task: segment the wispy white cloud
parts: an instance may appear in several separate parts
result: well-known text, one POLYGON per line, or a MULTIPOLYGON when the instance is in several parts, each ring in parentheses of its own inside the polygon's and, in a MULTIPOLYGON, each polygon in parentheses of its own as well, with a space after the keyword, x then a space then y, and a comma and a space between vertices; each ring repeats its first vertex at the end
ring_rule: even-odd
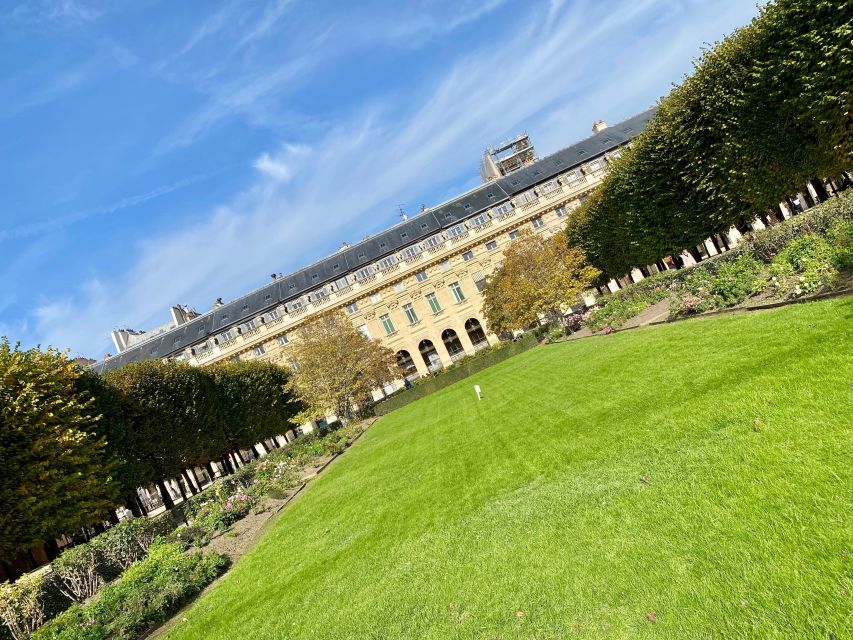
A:
MULTIPOLYGON (((426 84, 422 95, 410 97, 411 102, 374 103, 357 111, 296 152, 284 146, 255 160, 260 178, 235 199, 214 209, 204 222, 165 237, 153 234, 133 249, 139 257, 128 271, 113 278, 92 281, 66 299, 46 302, 34 318, 41 341, 69 345, 96 354, 111 328, 124 324, 141 327, 163 323, 169 304, 188 303, 205 310, 217 296, 233 297, 262 282, 265 274, 298 267, 345 240, 354 240, 393 221, 393 204, 421 198, 433 186, 450 182, 461 183, 474 176, 483 147, 524 127, 530 129, 541 152, 548 152, 589 133, 589 126, 595 117, 618 118, 640 110, 684 70, 700 42, 716 37, 744 20, 744 9, 735 5, 713 6, 690 3, 684 19, 650 27, 637 38, 637 23, 653 23, 654 17, 670 10, 677 0, 622 0, 612 3, 575 3, 568 8, 555 4, 532 11, 498 47, 489 46, 460 58, 447 72, 426 84)), ((259 79, 238 98, 221 96, 210 114, 198 120, 198 131, 268 95, 269 81, 259 79)))
POLYGON ((80 0, 28 0, 13 7, 7 14, 9 20, 27 26, 75 26, 79 24, 94 21, 102 15, 102 10, 92 3, 81 2, 80 0))
POLYGON ((15 240, 42 235, 66 227, 93 217, 114 214, 125 209, 140 205, 174 192, 211 177, 205 174, 184 179, 168 185, 163 185, 144 193, 128 196, 102 207, 93 208, 44 221, 15 226, 0 230, 0 242, 7 240, 15 240))

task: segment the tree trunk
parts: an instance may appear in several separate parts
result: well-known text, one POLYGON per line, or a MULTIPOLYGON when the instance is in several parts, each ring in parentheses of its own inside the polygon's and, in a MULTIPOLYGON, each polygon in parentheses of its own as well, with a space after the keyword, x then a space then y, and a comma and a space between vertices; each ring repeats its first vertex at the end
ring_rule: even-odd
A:
POLYGON ((173 481, 177 484, 180 494, 184 502, 186 502, 188 498, 180 476, 173 481))
POLYGON ((216 477, 216 473, 213 467, 212 462, 209 462, 205 464, 205 469, 206 467, 211 483, 216 477))
POLYGON ((186 485, 191 495, 197 495, 197 490, 192 481, 187 470, 183 470, 182 473, 186 485))
POLYGON ((157 479, 156 485, 161 495, 162 500, 165 508, 169 510, 173 509, 175 505, 173 501, 170 493, 167 488, 163 479, 157 479))
MULTIPOLYGON (((148 516, 148 511, 146 507, 141 500, 138 493, 134 492, 133 501, 137 508, 141 516, 148 516)), ((131 509, 132 513, 133 511, 132 507, 131 509)))
POLYGON ((818 178, 813 178, 810 183, 814 190, 817 196, 818 202, 826 201, 829 197, 829 195, 822 180, 818 178))
POLYGON ((701 262, 702 260, 701 252, 695 247, 692 247, 688 249, 688 251, 693 258, 697 263, 701 262))
POLYGON ((710 239, 714 247, 718 254, 722 254, 724 251, 715 235, 711 234, 710 239))

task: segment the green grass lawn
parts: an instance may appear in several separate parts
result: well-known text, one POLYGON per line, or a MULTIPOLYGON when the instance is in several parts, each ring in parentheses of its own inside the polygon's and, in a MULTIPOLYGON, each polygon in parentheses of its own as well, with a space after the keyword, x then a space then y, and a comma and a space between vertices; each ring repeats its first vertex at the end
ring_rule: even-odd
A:
POLYGON ((261 543, 166 635, 170 638, 315 638, 319 639, 484 638, 723 638, 846 639, 853 635, 853 298, 740 315, 702 319, 536 348, 384 417, 280 516, 261 543), (472 383, 481 384, 485 399, 476 401, 472 383))

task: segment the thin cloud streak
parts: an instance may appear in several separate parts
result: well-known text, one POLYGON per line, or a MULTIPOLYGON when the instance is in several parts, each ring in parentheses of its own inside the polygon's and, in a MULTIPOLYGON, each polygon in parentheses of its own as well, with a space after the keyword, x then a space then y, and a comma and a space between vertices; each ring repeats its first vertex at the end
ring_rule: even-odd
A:
POLYGON ((161 186, 144 193, 126 197, 108 205, 74 213, 47 221, 14 227, 7 229, 0 229, 0 242, 7 240, 17 240, 37 236, 64 228, 93 217, 113 214, 125 209, 139 205, 172 193, 193 184, 208 179, 210 175, 200 175, 184 179, 168 185, 161 186))
MULTIPOLYGON (((298 267, 319 257, 328 248, 394 221, 375 212, 392 210, 393 203, 423 195, 428 189, 465 175, 475 176, 480 151, 487 145, 527 125, 545 128, 539 152, 552 150, 588 133, 592 107, 597 117, 617 105, 631 113, 644 109, 650 92, 659 90, 660 79, 636 71, 658 64, 674 81, 711 27, 731 28, 722 11, 712 9, 674 30, 667 23, 639 40, 631 40, 633 23, 666 11, 673 2, 666 0, 623 1, 619 7, 590 4, 563 11, 555 5, 521 22, 511 39, 463 58, 435 83, 430 94, 412 98, 412 104, 421 104, 402 121, 391 121, 388 114, 400 112, 402 105, 377 103, 356 113, 294 156, 286 147, 255 160, 260 173, 258 181, 228 204, 216 208, 205 222, 166 237, 153 236, 136 247, 140 257, 131 269, 112 281, 92 280, 70 298, 42 305, 35 318, 41 340, 96 353, 112 327, 126 325, 142 328, 163 323, 169 304, 188 303, 205 311, 216 297, 234 297, 262 283, 263 274, 298 267), (606 79, 578 95, 576 87, 589 87, 588 78, 597 76, 606 79), (671 46, 663 50, 652 44, 665 33, 671 46), (616 59, 612 43, 623 43, 616 59), (579 124, 575 113, 587 113, 579 124)), ((251 107, 249 97, 262 98, 266 91, 248 91, 242 107, 251 107)), ((215 109, 233 113, 236 103, 215 109)), ((205 126, 212 126, 215 118, 201 118, 205 126)))

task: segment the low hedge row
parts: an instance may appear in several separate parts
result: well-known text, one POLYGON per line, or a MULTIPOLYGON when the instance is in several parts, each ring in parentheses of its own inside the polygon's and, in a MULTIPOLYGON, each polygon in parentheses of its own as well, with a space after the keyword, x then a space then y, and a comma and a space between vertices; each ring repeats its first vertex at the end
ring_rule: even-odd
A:
POLYGON ((699 313, 732 307, 744 302, 748 297, 765 292, 780 298, 794 298, 835 287, 837 270, 853 265, 853 190, 849 190, 802 214, 771 227, 748 234, 738 246, 727 252, 704 261, 691 268, 661 273, 632 284, 604 298, 597 309, 590 313, 584 325, 595 331, 619 327, 649 306, 670 298, 670 318, 677 318, 699 313))
POLYGON ((505 343, 505 345, 491 350, 481 357, 472 357, 463 359, 443 374, 420 381, 410 389, 400 391, 379 402, 374 407, 375 415, 381 416, 435 392, 471 375, 529 349, 537 344, 537 340, 533 333, 523 335, 518 341, 505 343))
POLYGON ((218 554, 186 553, 182 544, 176 543, 154 542, 145 558, 132 564, 118 581, 103 588, 97 598, 85 604, 76 603, 67 610, 32 633, 32 640, 103 640, 109 639, 131 640, 139 637, 165 621, 218 576, 227 565, 227 560, 218 554))

